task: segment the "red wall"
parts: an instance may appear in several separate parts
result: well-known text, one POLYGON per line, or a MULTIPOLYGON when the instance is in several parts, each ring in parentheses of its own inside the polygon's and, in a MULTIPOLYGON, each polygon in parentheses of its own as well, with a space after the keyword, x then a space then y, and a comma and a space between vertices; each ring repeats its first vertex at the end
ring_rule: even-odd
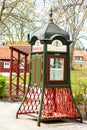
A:
MULTIPOLYGON (((0 63, 0 72, 10 72, 10 68, 4 68, 4 62, 8 62, 8 59, 7 61, 5 60, 6 61, 1 60, 0 63)), ((17 64, 15 62, 14 66, 14 70, 17 71, 17 64)), ((28 73, 29 71, 29 64, 28 63, 26 68, 28 73)), ((23 72, 24 70, 25 69, 20 69, 20 72, 23 72)))

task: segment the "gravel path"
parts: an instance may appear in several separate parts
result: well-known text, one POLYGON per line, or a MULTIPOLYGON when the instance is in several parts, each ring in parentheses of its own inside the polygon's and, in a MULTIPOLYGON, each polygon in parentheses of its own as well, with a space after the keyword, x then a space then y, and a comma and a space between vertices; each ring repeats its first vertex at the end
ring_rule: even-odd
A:
POLYGON ((7 102, 0 102, 0 130, 49 130, 47 129, 52 130, 87 130, 87 121, 83 121, 83 123, 75 122, 69 122, 65 123, 67 122, 63 123, 64 122, 60 123, 61 122, 53 123, 48 123, 50 124, 45 123, 41 123, 41 127, 37 127, 37 121, 33 120, 31 120, 29 116, 19 116, 19 119, 16 119, 16 113, 19 107, 20 103, 20 102, 11 103, 7 102))

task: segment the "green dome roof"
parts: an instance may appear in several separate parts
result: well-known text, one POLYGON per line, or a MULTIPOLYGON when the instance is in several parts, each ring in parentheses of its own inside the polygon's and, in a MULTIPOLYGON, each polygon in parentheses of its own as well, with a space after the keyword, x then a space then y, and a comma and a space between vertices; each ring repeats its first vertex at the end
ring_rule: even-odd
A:
POLYGON ((44 44, 45 43, 49 44, 53 41, 51 40, 58 39, 62 41, 62 42, 66 44, 69 43, 70 43, 70 37, 68 33, 55 24, 53 23, 52 14, 52 9, 49 15, 50 15, 50 22, 39 29, 33 33, 30 41, 31 44, 34 44, 36 40, 40 40, 42 44, 43 43, 44 44), (43 42, 44 41, 46 42, 43 42))
POLYGON ((32 38, 34 36, 38 37, 39 40, 48 39, 52 39, 50 38, 54 35, 58 35, 63 37, 67 40, 69 40, 69 34, 55 24, 54 23, 50 23, 48 24, 47 24, 35 32, 33 33, 32 38))

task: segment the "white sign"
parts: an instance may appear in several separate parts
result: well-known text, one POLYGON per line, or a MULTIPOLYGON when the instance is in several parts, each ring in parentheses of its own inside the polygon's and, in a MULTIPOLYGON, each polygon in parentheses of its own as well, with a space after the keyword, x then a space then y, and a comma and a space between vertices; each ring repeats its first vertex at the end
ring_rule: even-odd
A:
POLYGON ((55 40, 51 43, 53 44, 48 45, 50 44, 47 45, 47 51, 53 51, 66 52, 67 50, 67 48, 65 44, 64 46, 60 40, 55 40))
POLYGON ((42 52, 43 50, 43 43, 42 45, 38 39, 35 43, 35 45, 33 45, 32 50, 32 52, 42 52))
POLYGON ((62 52, 66 52, 66 46, 59 47, 55 47, 51 45, 48 45, 47 51, 57 51, 62 52))

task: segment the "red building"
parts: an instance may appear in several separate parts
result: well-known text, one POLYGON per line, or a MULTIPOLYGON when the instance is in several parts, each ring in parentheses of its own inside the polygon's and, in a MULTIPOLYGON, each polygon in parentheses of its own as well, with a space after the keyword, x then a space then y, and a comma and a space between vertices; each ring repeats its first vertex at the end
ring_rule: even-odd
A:
MULTIPOLYGON (((28 53, 28 55, 30 52, 30 46, 28 45, 21 45, 17 44, 19 45, 0 45, 0 73, 4 73, 5 71, 5 73, 10 72, 10 63, 11 55, 11 51, 10 47, 12 47, 12 46, 20 50, 20 51, 28 53)), ((28 56, 27 60, 28 62, 28 63, 26 67, 27 72, 29 72, 29 55, 28 56)), ((23 72, 24 69, 23 68, 22 62, 20 65, 20 72, 23 72)), ((16 69, 17 68, 16 61, 14 64, 14 68, 16 69)), ((17 56, 17 54, 15 50, 14 55, 16 58, 17 56)))
POLYGON ((73 66, 74 68, 78 68, 87 69, 87 51, 80 50, 76 50, 74 51, 73 62, 73 66))

